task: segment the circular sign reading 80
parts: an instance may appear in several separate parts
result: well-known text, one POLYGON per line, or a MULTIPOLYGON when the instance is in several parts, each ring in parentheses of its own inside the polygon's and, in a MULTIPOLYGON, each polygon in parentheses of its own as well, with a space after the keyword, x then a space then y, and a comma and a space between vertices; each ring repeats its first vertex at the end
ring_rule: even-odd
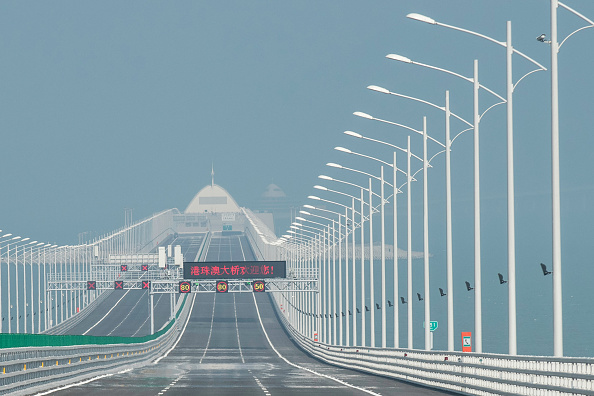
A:
POLYGON ((179 292, 182 293, 190 293, 191 291, 191 283, 186 281, 184 281, 179 283, 179 292))
POLYGON ((256 292, 264 292, 266 291, 265 282, 263 281, 255 281, 252 283, 253 287, 253 291, 256 292))
POLYGON ((218 281, 216 285, 216 291, 220 293, 224 293, 228 292, 228 283, 225 281, 218 281))

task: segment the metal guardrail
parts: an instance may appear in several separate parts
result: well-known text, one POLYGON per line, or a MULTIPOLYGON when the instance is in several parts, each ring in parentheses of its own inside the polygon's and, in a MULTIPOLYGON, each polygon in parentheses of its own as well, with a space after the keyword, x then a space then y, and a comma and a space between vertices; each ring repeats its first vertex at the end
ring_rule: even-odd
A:
POLYGON ((304 336, 292 327, 275 302, 275 309, 282 323, 298 345, 312 356, 329 364, 421 384, 437 388, 469 394, 486 395, 594 395, 594 359, 582 358, 559 358, 539 356, 517 356, 436 351, 427 352, 418 350, 351 347, 343 347, 316 342, 304 336))
POLYGON ((31 346, 0 349, 0 394, 21 393, 59 386, 93 376, 123 366, 145 364, 153 358, 158 356, 174 343, 189 312, 190 304, 186 304, 186 297, 177 311, 175 319, 160 331, 151 336, 139 337, 114 337, 27 335, 20 334, 20 341, 16 337, 10 341, 35 345, 34 337, 45 346, 31 346), (82 345, 58 346, 69 342, 74 343, 87 342, 82 345), (108 345, 99 345, 108 342, 108 345))

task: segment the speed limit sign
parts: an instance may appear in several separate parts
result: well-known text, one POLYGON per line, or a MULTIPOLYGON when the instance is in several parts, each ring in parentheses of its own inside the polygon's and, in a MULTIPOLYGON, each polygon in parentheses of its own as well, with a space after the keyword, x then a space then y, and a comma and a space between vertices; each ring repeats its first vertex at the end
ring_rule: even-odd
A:
POLYGON ((216 284, 216 292, 219 293, 227 293, 228 291, 228 282, 226 281, 218 281, 216 284))
POLYGON ((266 290, 265 281, 254 281, 253 283, 252 281, 253 291, 254 292, 265 292, 266 290))
POLYGON ((187 281, 181 281, 183 282, 179 282, 179 292, 182 293, 190 293, 191 291, 191 283, 187 281))

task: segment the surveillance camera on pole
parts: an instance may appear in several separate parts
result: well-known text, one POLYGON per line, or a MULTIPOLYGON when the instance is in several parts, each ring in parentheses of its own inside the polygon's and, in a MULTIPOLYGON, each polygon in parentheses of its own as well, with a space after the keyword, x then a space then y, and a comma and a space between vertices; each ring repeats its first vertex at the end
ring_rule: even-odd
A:
POLYGON ((539 35, 536 39, 538 41, 544 43, 550 44, 552 42, 548 40, 546 40, 546 34, 542 33, 544 34, 539 35))

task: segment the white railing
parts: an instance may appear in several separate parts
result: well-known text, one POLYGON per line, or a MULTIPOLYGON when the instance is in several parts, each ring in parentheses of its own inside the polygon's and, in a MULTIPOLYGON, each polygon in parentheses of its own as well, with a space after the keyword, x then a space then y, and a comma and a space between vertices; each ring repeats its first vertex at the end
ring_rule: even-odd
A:
POLYGON ((594 359, 578 358, 559 358, 536 356, 517 356, 436 351, 428 352, 414 350, 385 348, 342 347, 316 342, 296 330, 275 303, 275 309, 282 323, 298 345, 315 358, 334 365, 421 384, 441 389, 479 395, 517 394, 522 395, 577 395, 594 394, 594 359))

